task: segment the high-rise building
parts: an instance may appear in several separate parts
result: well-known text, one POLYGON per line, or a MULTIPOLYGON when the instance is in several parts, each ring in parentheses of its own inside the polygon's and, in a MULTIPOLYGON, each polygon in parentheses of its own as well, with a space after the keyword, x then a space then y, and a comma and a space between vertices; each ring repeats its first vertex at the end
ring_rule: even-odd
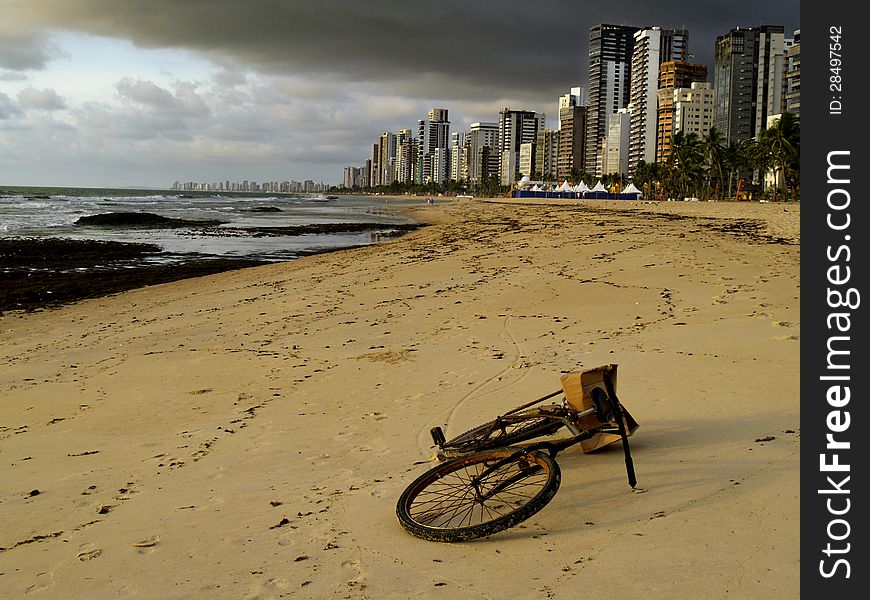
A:
POLYGON ((586 125, 585 171, 599 177, 602 175, 603 157, 602 151, 607 132, 609 115, 628 106, 630 96, 631 64, 634 42, 634 34, 639 28, 628 26, 601 24, 590 28, 588 69, 589 77, 589 96, 586 125))
POLYGON ((371 157, 365 160, 363 169, 360 178, 360 188, 367 188, 371 186, 371 180, 372 164, 371 157))
POLYGON ((379 169, 379 185, 389 185, 394 181, 395 175, 395 168, 397 153, 396 135, 391 132, 383 132, 379 139, 379 159, 378 163, 379 169))
POLYGON ((786 73, 785 110, 794 114, 799 120, 800 114, 800 29, 794 31, 794 36, 792 45, 786 50, 786 73))
POLYGON ((559 110, 559 137, 557 161, 557 179, 562 180, 571 178, 574 170, 581 172, 585 167, 585 153, 586 147, 585 142, 587 106, 570 106, 559 110))
POLYGON ((678 88, 673 91, 673 132, 694 133, 700 138, 705 137, 713 125, 714 119, 714 92, 712 83, 702 82, 694 82, 687 88, 678 88))
POLYGON ((781 113, 784 105, 785 69, 785 45, 784 28, 780 26, 761 26, 752 28, 736 28, 716 39, 714 83, 716 107, 714 117, 714 125, 724 136, 727 142, 734 142, 753 138, 766 128, 768 116, 781 113))
POLYGON ((380 147, 378 143, 372 145, 369 166, 369 186, 373 187, 380 185, 380 175, 381 177, 379 166, 380 162, 380 147))
POLYGON ((585 167, 585 134, 587 106, 588 98, 583 87, 574 87, 569 93, 559 97, 558 128, 559 139, 558 143, 556 176, 560 180, 570 179, 572 171, 582 171, 585 167))
POLYGON ((433 167, 437 150, 449 150, 450 137, 449 128, 448 110, 441 108, 433 108, 428 111, 427 119, 418 121, 418 182, 428 182, 443 183, 447 178, 447 172, 448 166, 443 155, 439 161, 440 168, 436 171, 433 167))
POLYGON ((418 151, 416 139, 412 137, 412 131, 409 129, 403 129, 396 133, 396 165, 395 180, 405 184, 410 184, 416 180, 417 158, 418 151))
POLYGON ((465 144, 467 160, 467 180, 473 184, 477 184, 493 176, 498 176, 500 163, 499 158, 499 124, 490 122, 476 122, 470 124, 465 144))
POLYGON ((628 174, 631 124, 631 116, 629 108, 622 108, 608 115, 608 126, 607 135, 602 145, 602 152, 601 173, 595 176, 600 177, 605 174, 617 173, 622 174, 628 174))
POLYGON ((465 143, 466 134, 463 132, 455 132, 451 134, 450 157, 450 167, 448 175, 448 180, 461 181, 467 179, 467 173, 466 156, 463 150, 465 143))
POLYGON ((629 175, 632 174, 638 162, 642 160, 648 163, 654 162, 656 157, 656 135, 660 65, 664 62, 673 61, 685 61, 688 56, 688 31, 683 29, 675 30, 654 27, 638 30, 634 35, 634 46, 632 56, 631 87, 630 98, 631 128, 629 144, 629 175))
POLYGON ((525 142, 520 145, 518 157, 518 168, 517 166, 518 175, 531 178, 537 179, 539 175, 535 170, 537 147, 536 142, 525 142))
MULTIPOLYGON (((561 114, 561 110, 570 107, 581 106, 585 107, 588 102, 588 97, 586 93, 586 89, 582 87, 572 87, 568 93, 559 97, 558 103, 557 114, 561 114)), ((557 125, 557 129, 561 129, 561 122, 557 125)))
POLYGON ((674 130, 674 90, 681 88, 690 88, 693 82, 705 82, 707 78, 707 65, 677 61, 663 62, 659 67, 658 105, 656 144, 656 162, 665 162, 670 154, 671 140, 674 130))
POLYGON ((537 173, 542 179, 550 181, 555 180, 557 173, 557 166, 560 137, 560 133, 558 130, 546 129, 541 129, 538 134, 536 145, 536 152, 534 173, 537 173))
POLYGON ((501 185, 509 185, 519 178, 519 156, 520 146, 524 143, 536 143, 539 130, 545 128, 545 114, 532 111, 505 108, 500 111, 499 134, 499 146, 500 162, 498 174, 501 185))

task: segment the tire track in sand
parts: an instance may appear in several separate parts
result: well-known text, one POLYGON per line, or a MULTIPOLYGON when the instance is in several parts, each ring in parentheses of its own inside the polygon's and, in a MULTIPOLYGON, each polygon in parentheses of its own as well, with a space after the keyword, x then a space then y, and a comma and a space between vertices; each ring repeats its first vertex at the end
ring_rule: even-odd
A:
MULTIPOLYGON (((516 370, 515 366, 523 355, 523 348, 511 329, 510 323, 514 316, 514 312, 521 299, 529 292, 520 284, 521 291, 512 304, 506 309, 499 337, 513 347, 513 359, 509 364, 475 386, 458 400, 452 407, 441 412, 434 418, 437 422, 446 412, 446 419, 440 424, 449 439, 462 432, 458 430, 452 433, 454 420, 458 411, 470 401, 479 395, 482 390, 494 382, 499 381, 507 373, 516 370)), ((521 373, 518 377, 507 382, 503 385, 487 391, 486 394, 492 394, 509 388, 523 381, 529 374, 529 369, 520 369, 521 373)), ((428 449, 432 446, 429 426, 424 426, 418 433, 418 446, 422 449, 428 449)), ((549 290, 553 299, 559 295, 553 290, 549 290)), ((493 414, 488 420, 498 415, 493 414)))

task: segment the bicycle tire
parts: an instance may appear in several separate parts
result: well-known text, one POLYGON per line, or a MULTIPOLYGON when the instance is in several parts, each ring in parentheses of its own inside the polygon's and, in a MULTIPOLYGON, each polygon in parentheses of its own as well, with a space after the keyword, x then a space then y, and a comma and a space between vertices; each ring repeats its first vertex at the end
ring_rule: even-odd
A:
POLYGON ((451 458, 491 449, 514 445, 520 442, 554 433, 564 425, 560 417, 555 414, 546 414, 549 409, 554 412, 562 408, 558 404, 545 407, 537 408, 493 420, 473 428, 441 444, 439 450, 439 458, 451 458), (498 423, 504 426, 497 427, 498 423))
POLYGON ((557 462, 548 454, 537 450, 527 452, 514 448, 488 451, 467 456, 439 464, 421 475, 406 488, 397 503, 396 513, 401 526, 414 536, 430 541, 445 542, 461 542, 494 534, 509 528, 527 519, 539 511, 551 501, 560 487, 561 475, 557 462), (496 465, 495 469, 475 484, 475 478, 496 465))

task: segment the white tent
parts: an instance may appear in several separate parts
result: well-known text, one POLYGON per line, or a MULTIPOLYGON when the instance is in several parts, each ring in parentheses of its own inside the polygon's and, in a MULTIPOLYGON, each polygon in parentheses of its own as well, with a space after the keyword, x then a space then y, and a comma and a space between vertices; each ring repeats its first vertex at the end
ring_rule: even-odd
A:
POLYGON ((585 185, 585 182, 581 180, 574 188, 575 191, 582 193, 590 191, 590 189, 586 183, 585 185))
POLYGON ((569 192, 573 191, 573 188, 568 184, 567 180, 565 180, 558 189, 558 191, 563 192, 569 192))
POLYGON ((605 192, 607 191, 603 184, 602 183, 599 179, 595 186, 591 189, 591 191, 596 192, 605 192))
POLYGON ((632 183, 628 183, 630 184, 621 192, 624 194, 638 194, 638 198, 642 192, 632 183))
POLYGON ((526 186, 530 183, 530 179, 528 176, 524 175, 517 183, 517 188, 521 188, 526 186))
POLYGON ((541 190, 541 188, 537 185, 539 184, 535 184, 531 189, 531 191, 536 192, 542 191, 541 190))

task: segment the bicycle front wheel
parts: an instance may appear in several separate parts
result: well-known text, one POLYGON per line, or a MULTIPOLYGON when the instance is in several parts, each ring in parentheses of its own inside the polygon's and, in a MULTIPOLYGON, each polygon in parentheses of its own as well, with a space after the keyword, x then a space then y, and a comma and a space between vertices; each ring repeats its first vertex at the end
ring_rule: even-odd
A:
POLYGON ((527 519, 542 509, 554 497, 559 487, 561 479, 559 466, 550 455, 540 451, 526 451, 515 449, 502 449, 484 452, 452 460, 438 465, 426 472, 409 485, 399 499, 396 511, 399 522, 411 534, 430 541, 457 542, 483 537, 505 530, 527 519))

